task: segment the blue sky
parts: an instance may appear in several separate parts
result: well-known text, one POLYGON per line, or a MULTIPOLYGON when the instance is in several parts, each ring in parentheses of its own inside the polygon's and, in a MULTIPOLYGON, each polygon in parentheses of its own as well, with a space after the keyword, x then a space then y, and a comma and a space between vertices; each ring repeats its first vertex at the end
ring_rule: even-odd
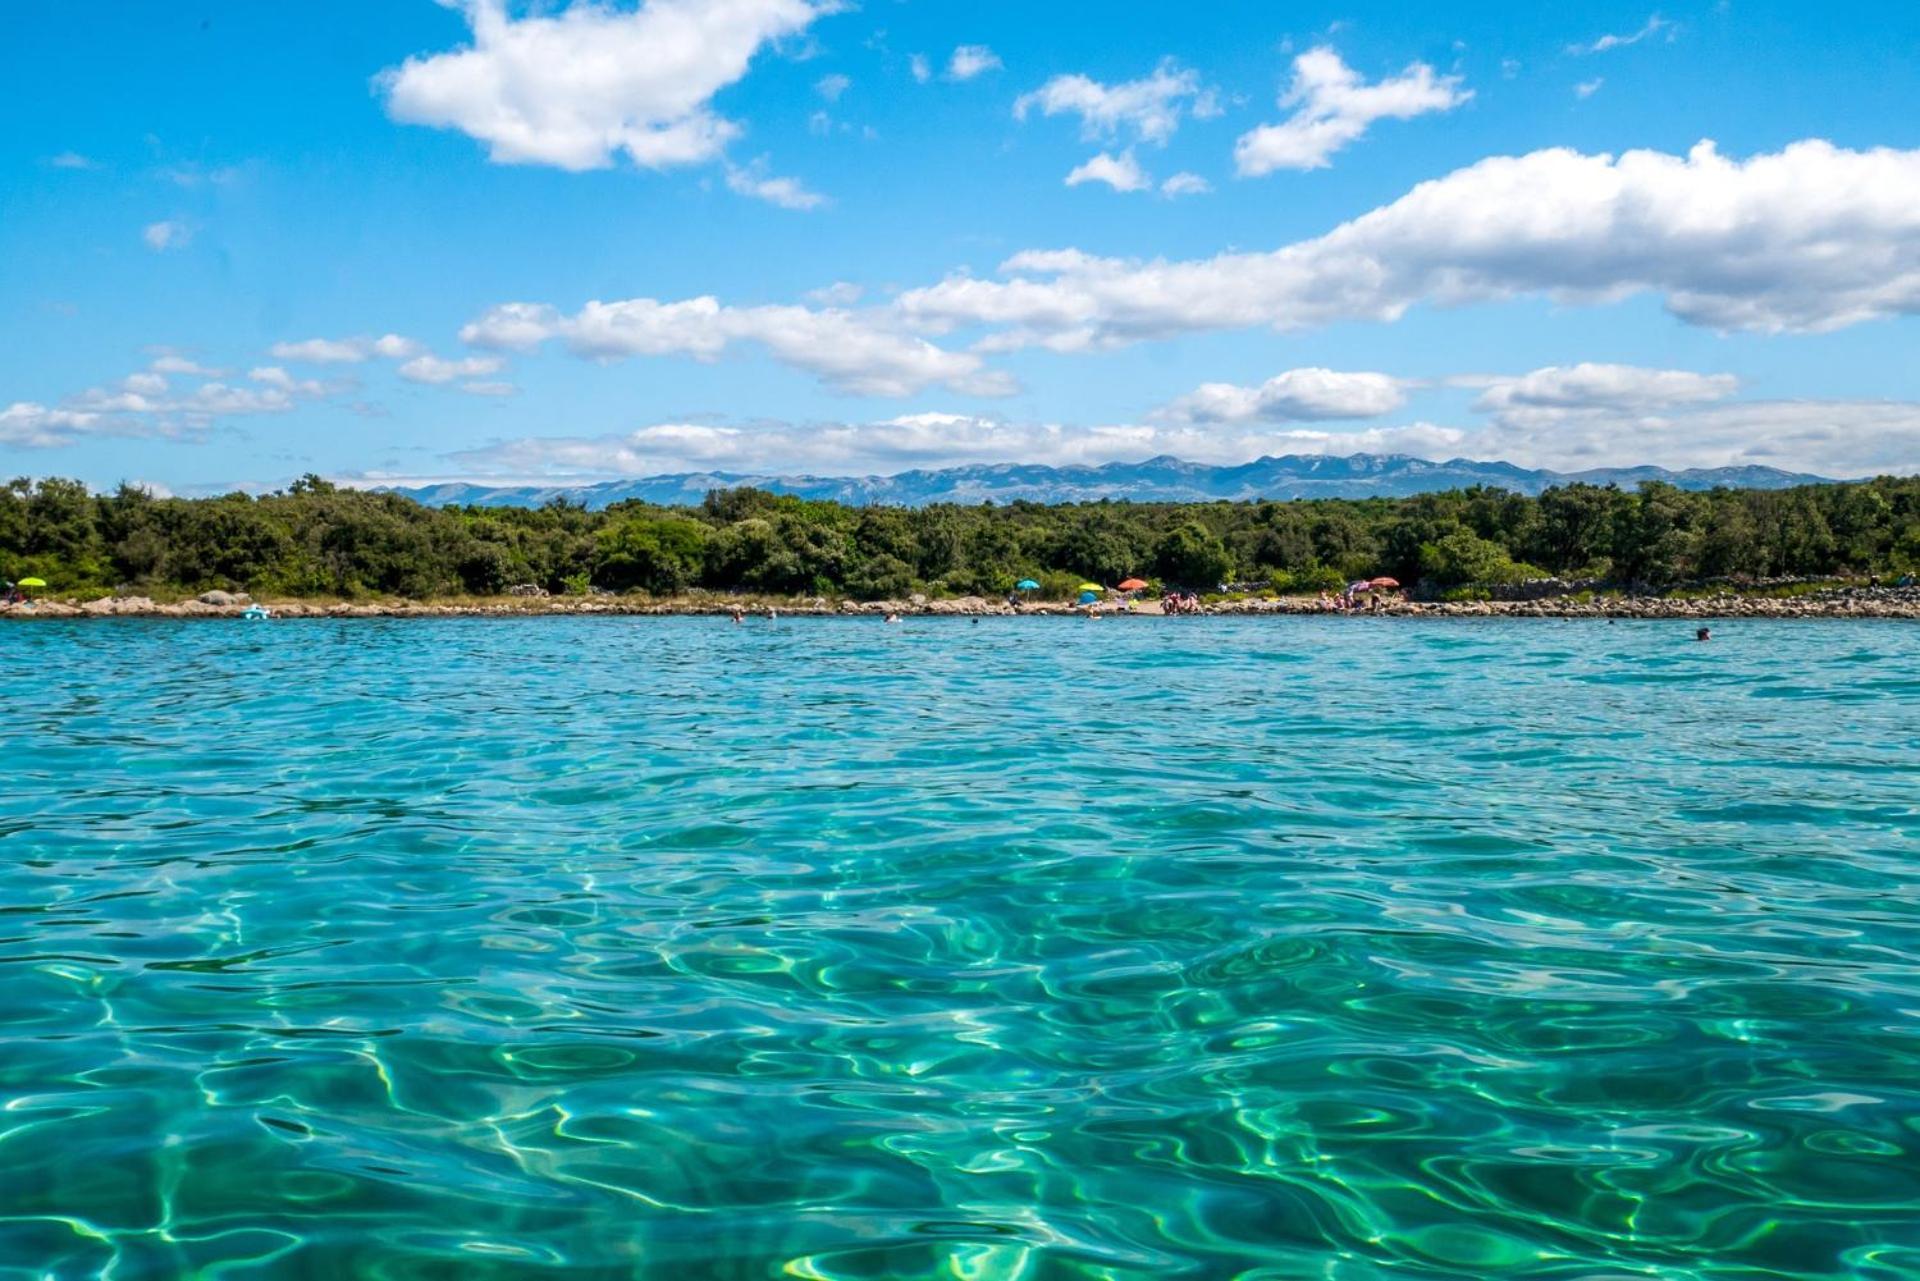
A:
POLYGON ((993 4, 724 0, 579 5, 337 0, 328 6, 133 3, 106 21, 65 5, 12 13, 0 61, 10 91, 0 143, 0 468, 193 492, 299 476, 530 479, 690 470, 863 472, 972 461, 1098 462, 1164 453, 1227 462, 1267 453, 1378 450, 1551 465, 1765 463, 1839 476, 1920 469, 1920 7, 1869 3, 1511 4, 993 4))

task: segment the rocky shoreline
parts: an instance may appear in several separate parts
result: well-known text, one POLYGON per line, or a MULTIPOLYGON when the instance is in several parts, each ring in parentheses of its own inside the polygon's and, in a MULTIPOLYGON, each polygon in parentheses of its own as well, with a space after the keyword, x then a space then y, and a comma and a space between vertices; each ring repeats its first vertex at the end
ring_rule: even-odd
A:
MULTIPOLYGON (((1448 618, 1804 619, 1861 618, 1920 620, 1920 588, 1839 587, 1800 596, 1742 596, 1731 592, 1696 598, 1611 596, 1582 599, 1570 597, 1512 601, 1417 602, 1397 599, 1348 613, 1326 611, 1313 597, 1216 601, 1200 608, 1208 616, 1276 616, 1448 618)), ((737 608, 762 617, 770 607, 784 617, 871 616, 973 617, 990 616, 1079 617, 1086 609, 1066 603, 1034 602, 1012 610, 1002 601, 976 597, 866 602, 748 600, 717 597, 666 601, 600 596, 443 603, 410 601, 356 602, 259 601, 275 620, 389 618, 604 616, 727 616, 737 608)), ((254 602, 246 596, 212 591, 195 600, 163 604, 143 596, 105 597, 89 601, 49 600, 0 607, 0 619, 162 618, 167 619, 242 619, 254 602)), ((1133 611, 1106 604, 1098 612, 1115 617, 1159 617, 1158 602, 1141 602, 1133 611)))

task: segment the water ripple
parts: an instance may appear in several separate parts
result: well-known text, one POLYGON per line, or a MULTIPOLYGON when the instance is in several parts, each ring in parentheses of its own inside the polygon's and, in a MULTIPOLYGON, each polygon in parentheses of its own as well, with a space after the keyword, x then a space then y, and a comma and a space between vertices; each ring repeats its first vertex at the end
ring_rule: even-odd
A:
POLYGON ((10 800, 0 842, 0 1279, 31 1278, 1064 1278, 1902 1278, 1920 1275, 1920 686, 1920 629, 1881 623, 1744 624, 1699 647, 1680 624, 1399 623, 1381 620, 798 622, 548 618, 223 626, 34 624, 0 631, 10 800))

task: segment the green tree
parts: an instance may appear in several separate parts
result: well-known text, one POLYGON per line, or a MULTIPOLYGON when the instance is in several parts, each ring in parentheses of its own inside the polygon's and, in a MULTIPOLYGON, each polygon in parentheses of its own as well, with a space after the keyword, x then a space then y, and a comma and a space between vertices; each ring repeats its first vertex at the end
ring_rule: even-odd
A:
POLYGON ((596 535, 592 581, 615 590, 637 588, 656 594, 670 594, 683 591, 700 578, 710 537, 708 525, 683 516, 629 515, 603 526, 596 535))
POLYGON ((1165 581, 1198 590, 1211 590, 1233 577, 1234 559, 1221 539, 1197 522, 1189 521, 1169 531, 1155 546, 1152 564, 1157 575, 1165 581))

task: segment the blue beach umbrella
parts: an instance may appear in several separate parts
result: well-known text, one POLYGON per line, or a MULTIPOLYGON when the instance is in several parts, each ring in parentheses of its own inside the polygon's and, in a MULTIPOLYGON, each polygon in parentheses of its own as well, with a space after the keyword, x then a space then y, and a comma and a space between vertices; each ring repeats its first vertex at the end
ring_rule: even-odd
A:
POLYGON ((1037 590, 1040 586, 1037 582, 1031 579, 1022 579, 1016 585, 1016 590, 1025 591, 1037 590))

